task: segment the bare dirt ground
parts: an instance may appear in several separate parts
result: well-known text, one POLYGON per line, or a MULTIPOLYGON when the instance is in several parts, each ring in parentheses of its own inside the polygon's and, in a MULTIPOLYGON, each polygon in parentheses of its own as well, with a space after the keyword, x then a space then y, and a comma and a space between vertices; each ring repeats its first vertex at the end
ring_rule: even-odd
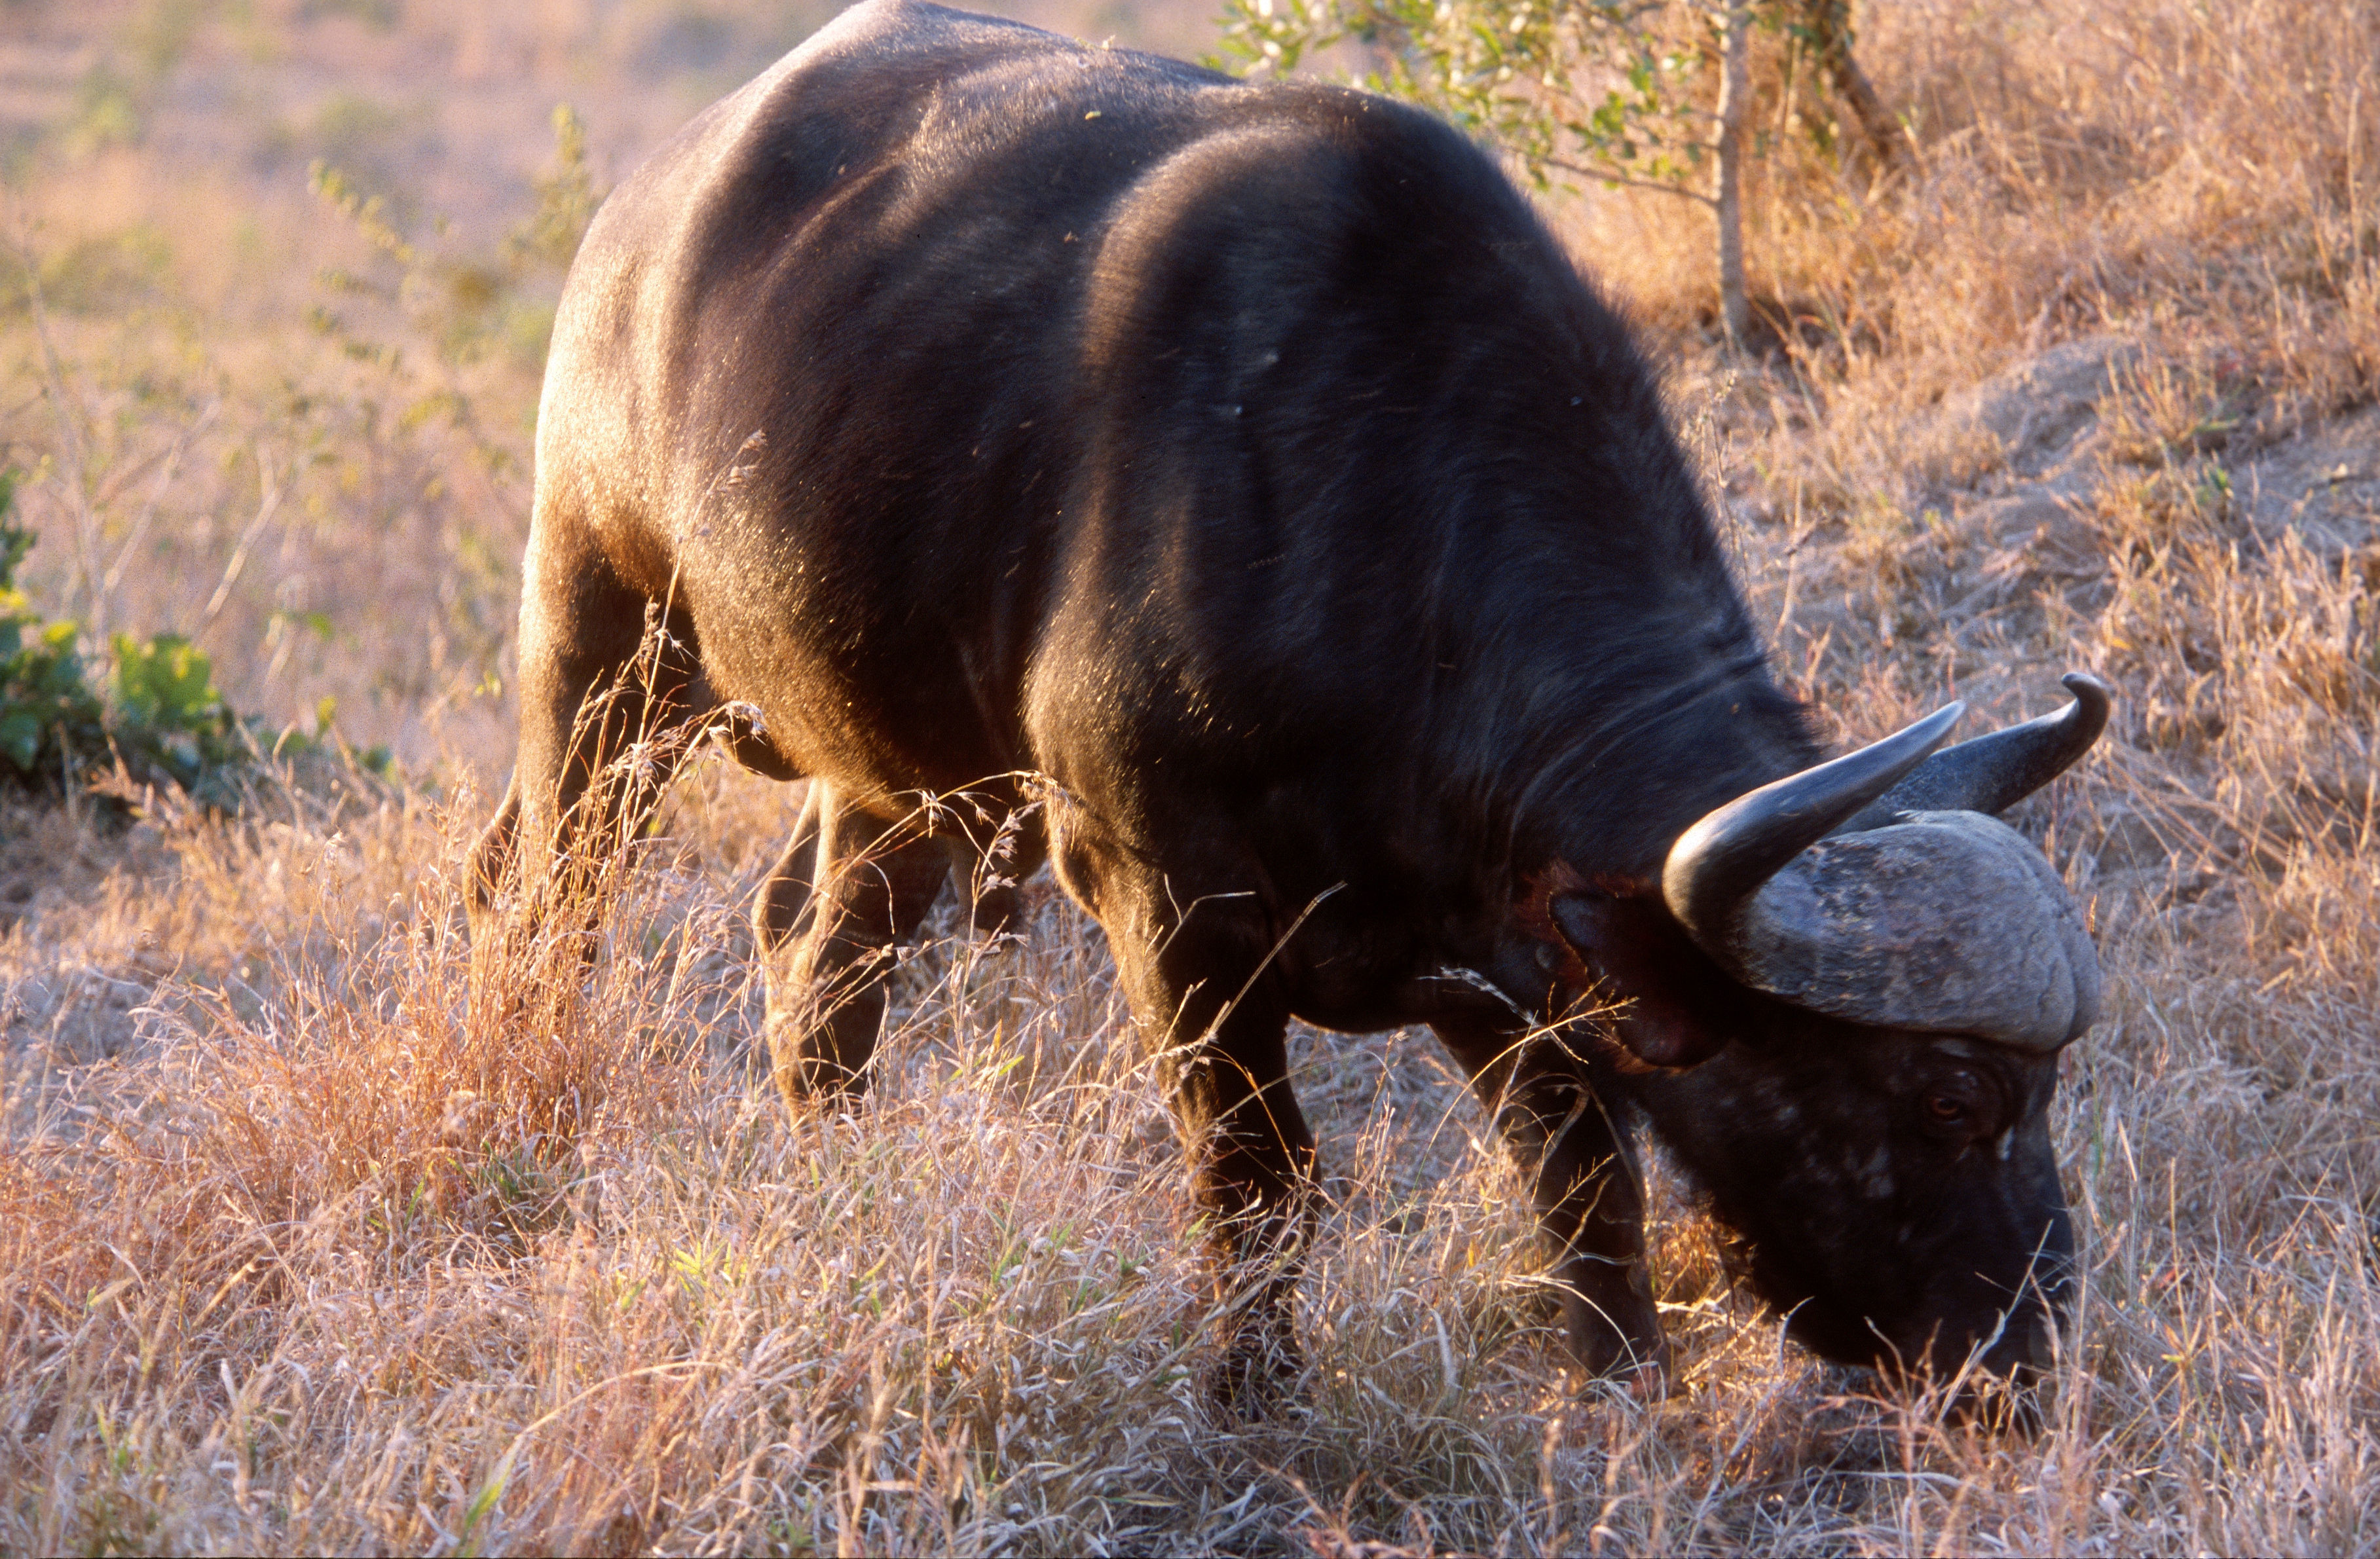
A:
MULTIPOLYGON (((1172 1139, 1091 925, 1042 881, 1023 946, 971 943, 954 909, 903 973, 881 1093, 857 1119, 788 1121, 750 1057, 759 1011, 742 909, 794 816, 787 792, 706 762, 615 876, 605 953, 588 984, 530 961, 500 972, 540 1021, 501 1034, 470 1018, 458 864, 509 759, 510 644, 539 365, 562 266, 549 236, 685 117, 824 19, 804 4, 556 0, 514 8, 419 0, 19 0, 0 9, 0 436, 40 542, 22 581, 45 614, 197 638, 238 707, 396 754, 390 776, 320 764, 230 817, 160 797, 116 823, 91 799, 0 802, 0 1550, 236 1551, 2356 1553, 2380 1529, 2380 12, 2306 1, 1863 7, 1862 56, 1911 128, 1912 166, 1892 174, 1795 149, 1811 97, 1763 100, 1780 133, 1748 204, 1763 351, 1731 361, 1712 344, 1706 228, 1675 201, 1557 191, 1547 210, 1589 269, 1644 322, 1788 680, 1847 741, 1874 736, 1956 695, 1996 721, 2051 707, 2059 671, 2095 670, 2120 691, 2116 725, 2086 767, 2015 813, 2091 909, 2111 986, 2107 1018, 2069 1057, 2055 1122, 2087 1275, 2035 1438, 1997 1437, 1801 1355, 1721 1277, 1708 1226, 1657 1164, 1658 1240, 1682 1389, 1656 1404, 1564 1376, 1512 1177, 1427 1035, 1297 1040, 1336 1202, 1301 1302, 1312 1376, 1278 1422, 1221 1423, 1201 1406, 1207 1307, 1172 1139), (585 125, 584 181, 557 151, 554 106, 585 125)), ((1209 46, 1198 6, 1050 3, 1027 20, 1186 54, 1209 46)))

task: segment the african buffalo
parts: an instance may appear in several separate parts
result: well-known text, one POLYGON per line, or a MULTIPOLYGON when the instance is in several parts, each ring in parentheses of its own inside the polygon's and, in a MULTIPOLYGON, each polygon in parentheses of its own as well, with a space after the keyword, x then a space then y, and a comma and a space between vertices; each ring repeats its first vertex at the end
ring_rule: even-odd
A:
POLYGON ((776 1078, 793 1105, 864 1087, 884 1007, 880 974, 978 840, 895 830, 920 795, 968 789, 1033 816, 1029 850, 1104 926, 1138 1027, 1153 1045, 1240 1315, 1223 1380, 1255 1387, 1283 1360, 1314 1148, 1285 1075, 1288 1020, 1354 1033, 1428 1023, 1475 1081, 1530 1171, 1576 1355, 1597 1372, 1662 1360, 1626 1123, 1641 1115, 1740 1239, 1752 1281, 1812 1347, 1846 1360, 2017 1368, 2039 1350, 2071 1241, 2046 1122, 2060 1050, 2094 1021, 2098 969, 2077 911, 2036 850, 1990 816, 2078 758, 2106 718, 2106 690, 2081 677, 2067 713, 1940 752, 1958 707, 1830 763, 1771 675, 1701 497, 1631 337, 1486 153, 1431 116, 1351 90, 1261 84, 907 0, 869 0, 694 122, 607 199, 575 263, 552 336, 521 616, 518 771, 473 867, 478 920, 598 819, 589 775, 631 720, 708 722, 764 774, 813 780, 803 816, 756 909, 776 1078), (625 712, 582 722, 582 703, 637 658, 650 610, 668 648, 625 712))

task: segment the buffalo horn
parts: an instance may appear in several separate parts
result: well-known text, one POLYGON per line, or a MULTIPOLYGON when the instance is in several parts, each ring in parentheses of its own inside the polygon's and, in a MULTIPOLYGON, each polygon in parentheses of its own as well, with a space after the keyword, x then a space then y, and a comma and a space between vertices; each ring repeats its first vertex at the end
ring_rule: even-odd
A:
POLYGON ((1964 704, 1956 701, 1896 733, 1840 757, 1754 790, 1703 816, 1677 839, 1666 859, 1662 892, 1671 912, 1698 945, 1728 963, 1735 961, 1721 951, 1730 944, 1741 909, 1781 866, 1892 787, 1937 750, 1964 710, 1964 704))
POLYGON ((2061 680, 2075 700, 2064 709, 1937 751, 1874 802, 1855 812, 1838 831, 1859 832, 1888 825, 1902 813, 1964 810, 1995 816, 2049 781, 2081 757, 2098 738, 2109 716, 2111 692, 2101 680, 2083 672, 2070 672, 2061 680))

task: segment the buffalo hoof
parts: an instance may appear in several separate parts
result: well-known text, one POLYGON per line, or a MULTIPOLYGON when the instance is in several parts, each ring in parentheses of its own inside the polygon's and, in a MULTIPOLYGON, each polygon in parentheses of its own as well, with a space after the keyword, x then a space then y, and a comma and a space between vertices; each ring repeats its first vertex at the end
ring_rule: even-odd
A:
POLYGON ((1620 1296, 1616 1302, 1600 1307, 1573 1293, 1563 1303, 1565 1327, 1574 1360, 1590 1377, 1626 1384, 1632 1395, 1647 1401, 1666 1397, 1674 1372, 1674 1351, 1649 1303, 1632 1294, 1620 1296))
POLYGON ((2026 1366, 2009 1378, 1988 1377, 1962 1387, 1951 1399, 1945 1417, 1950 1421, 1991 1434, 2026 1440, 2037 1437, 2046 1426, 2046 1414, 2034 1371, 2026 1366))
POLYGON ((1584 1367, 1589 1380, 1618 1389, 1638 1403, 1650 1404, 1669 1399, 1675 1383, 1674 1352, 1665 1342, 1645 1357, 1625 1355, 1584 1367))
POLYGON ((1228 1346, 1208 1387, 1211 1408, 1222 1419, 1251 1424, 1268 1421, 1294 1402, 1305 1364, 1295 1344, 1281 1338, 1242 1335, 1228 1346))
POLYGON ((843 1066, 831 1057, 808 1056, 773 1061, 773 1076, 789 1113, 798 1118, 852 1113, 864 1101, 868 1089, 867 1073, 843 1066))
POLYGON ((885 999, 880 987, 868 987, 846 996, 840 1003, 821 1001, 813 993, 791 1001, 771 1001, 763 1027, 775 1081, 789 1108, 797 1118, 819 1112, 840 1113, 856 1105, 868 1089, 885 999))
POLYGON ((1658 1358, 1625 1366, 1605 1377, 1624 1389, 1632 1399, 1641 1403, 1651 1404, 1666 1400, 1670 1396, 1674 1375, 1673 1361, 1670 1350, 1664 1344, 1658 1358))

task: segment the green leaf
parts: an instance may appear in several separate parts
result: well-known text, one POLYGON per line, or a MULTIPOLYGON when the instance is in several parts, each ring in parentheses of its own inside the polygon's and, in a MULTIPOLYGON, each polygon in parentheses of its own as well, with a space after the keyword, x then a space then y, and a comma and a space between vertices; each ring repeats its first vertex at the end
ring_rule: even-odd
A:
POLYGON ((220 706, 220 696, 211 683, 212 659, 178 635, 159 635, 143 644, 119 634, 111 640, 115 658, 118 702, 136 720, 173 731, 186 731, 211 720, 220 706))
POLYGON ((0 712, 0 757, 5 757, 19 771, 30 775, 34 771, 41 743, 42 721, 31 708, 18 705, 0 712))

